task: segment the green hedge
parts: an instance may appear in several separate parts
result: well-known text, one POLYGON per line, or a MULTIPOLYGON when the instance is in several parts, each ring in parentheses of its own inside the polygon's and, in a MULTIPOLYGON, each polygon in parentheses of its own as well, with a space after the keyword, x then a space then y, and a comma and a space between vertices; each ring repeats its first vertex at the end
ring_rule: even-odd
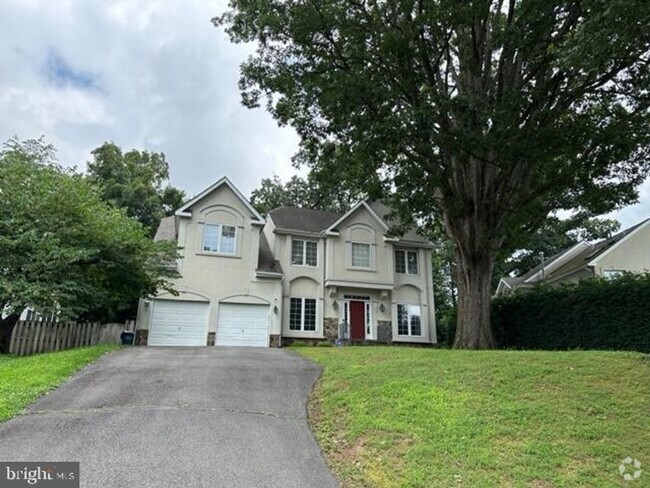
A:
POLYGON ((585 280, 577 284, 558 287, 544 287, 495 299, 492 308, 492 323, 497 342, 501 348, 544 349, 593 349, 650 351, 650 274, 640 275, 629 274, 611 281, 600 279, 585 280))

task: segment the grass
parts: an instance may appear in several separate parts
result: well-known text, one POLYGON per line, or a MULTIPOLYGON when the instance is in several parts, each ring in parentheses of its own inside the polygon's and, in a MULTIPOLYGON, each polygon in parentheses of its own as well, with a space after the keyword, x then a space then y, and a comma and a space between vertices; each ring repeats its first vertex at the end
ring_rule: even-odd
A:
POLYGON ((51 353, 45 353, 26 357, 6 356, 0 356, 0 422, 13 417, 18 414, 44 393, 56 387, 67 379, 75 372, 98 358, 105 353, 117 349, 116 345, 101 345, 51 353))
POLYGON ((299 352, 324 366, 324 372, 310 400, 310 420, 315 434, 330 464, 344 487, 535 487, 650 487, 650 357, 639 353, 594 352, 457 351, 398 347, 349 347, 345 348, 296 348, 299 352), (639 459, 645 468, 637 481, 625 482, 618 472, 618 465, 628 456, 639 459))

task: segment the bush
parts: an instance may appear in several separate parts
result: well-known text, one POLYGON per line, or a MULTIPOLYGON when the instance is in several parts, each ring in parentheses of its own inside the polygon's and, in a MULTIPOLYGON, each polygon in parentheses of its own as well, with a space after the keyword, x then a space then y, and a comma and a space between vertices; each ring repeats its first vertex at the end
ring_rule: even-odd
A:
POLYGON ((584 280, 577 284, 554 287, 547 286, 494 299, 492 309, 492 322, 497 343, 503 348, 548 349, 594 349, 650 351, 650 274, 640 275, 627 274, 612 281, 601 279, 584 280))

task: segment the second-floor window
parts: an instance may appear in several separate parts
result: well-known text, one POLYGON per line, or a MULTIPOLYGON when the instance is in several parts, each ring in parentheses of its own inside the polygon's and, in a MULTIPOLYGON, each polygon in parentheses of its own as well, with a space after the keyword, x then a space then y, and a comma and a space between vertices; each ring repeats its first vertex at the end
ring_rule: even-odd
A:
POLYGON ((230 255, 234 255, 236 247, 236 228, 237 227, 219 224, 205 224, 203 234, 203 243, 202 250, 205 252, 211 252, 230 255))
POLYGON ((291 264, 293 265, 306 266, 317 267, 317 242, 293 239, 292 241, 291 264))
POLYGON ((395 250, 395 269, 396 273, 418 275, 418 251, 399 250, 395 250))
POLYGON ((365 268, 371 268, 371 248, 370 244, 362 243, 357 243, 353 242, 351 245, 351 263, 352 267, 365 268))

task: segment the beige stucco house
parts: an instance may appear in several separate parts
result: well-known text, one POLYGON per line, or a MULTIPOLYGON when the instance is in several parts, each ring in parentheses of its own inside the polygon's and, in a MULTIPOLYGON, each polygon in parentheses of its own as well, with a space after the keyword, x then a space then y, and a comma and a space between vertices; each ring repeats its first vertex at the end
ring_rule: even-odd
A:
POLYGON ((517 289, 530 289, 542 283, 553 285, 576 282, 586 278, 599 277, 612 278, 620 275, 625 272, 640 273, 650 272, 650 218, 611 237, 595 243, 584 241, 549 258, 522 276, 501 278, 496 291, 497 295, 507 294, 517 289))
POLYGON ((389 209, 378 202, 362 201, 345 214, 284 207, 272 211, 265 217, 261 216, 227 178, 223 178, 187 203, 173 216, 162 221, 155 238, 176 241, 182 250, 177 265, 181 278, 176 281, 177 296, 165 293, 139 303, 135 342, 152 345, 217 345, 262 347, 279 346, 294 340, 329 340, 345 338, 355 341, 395 342, 436 344, 436 337, 431 262, 431 245, 413 229, 400 237, 390 237, 389 209))

